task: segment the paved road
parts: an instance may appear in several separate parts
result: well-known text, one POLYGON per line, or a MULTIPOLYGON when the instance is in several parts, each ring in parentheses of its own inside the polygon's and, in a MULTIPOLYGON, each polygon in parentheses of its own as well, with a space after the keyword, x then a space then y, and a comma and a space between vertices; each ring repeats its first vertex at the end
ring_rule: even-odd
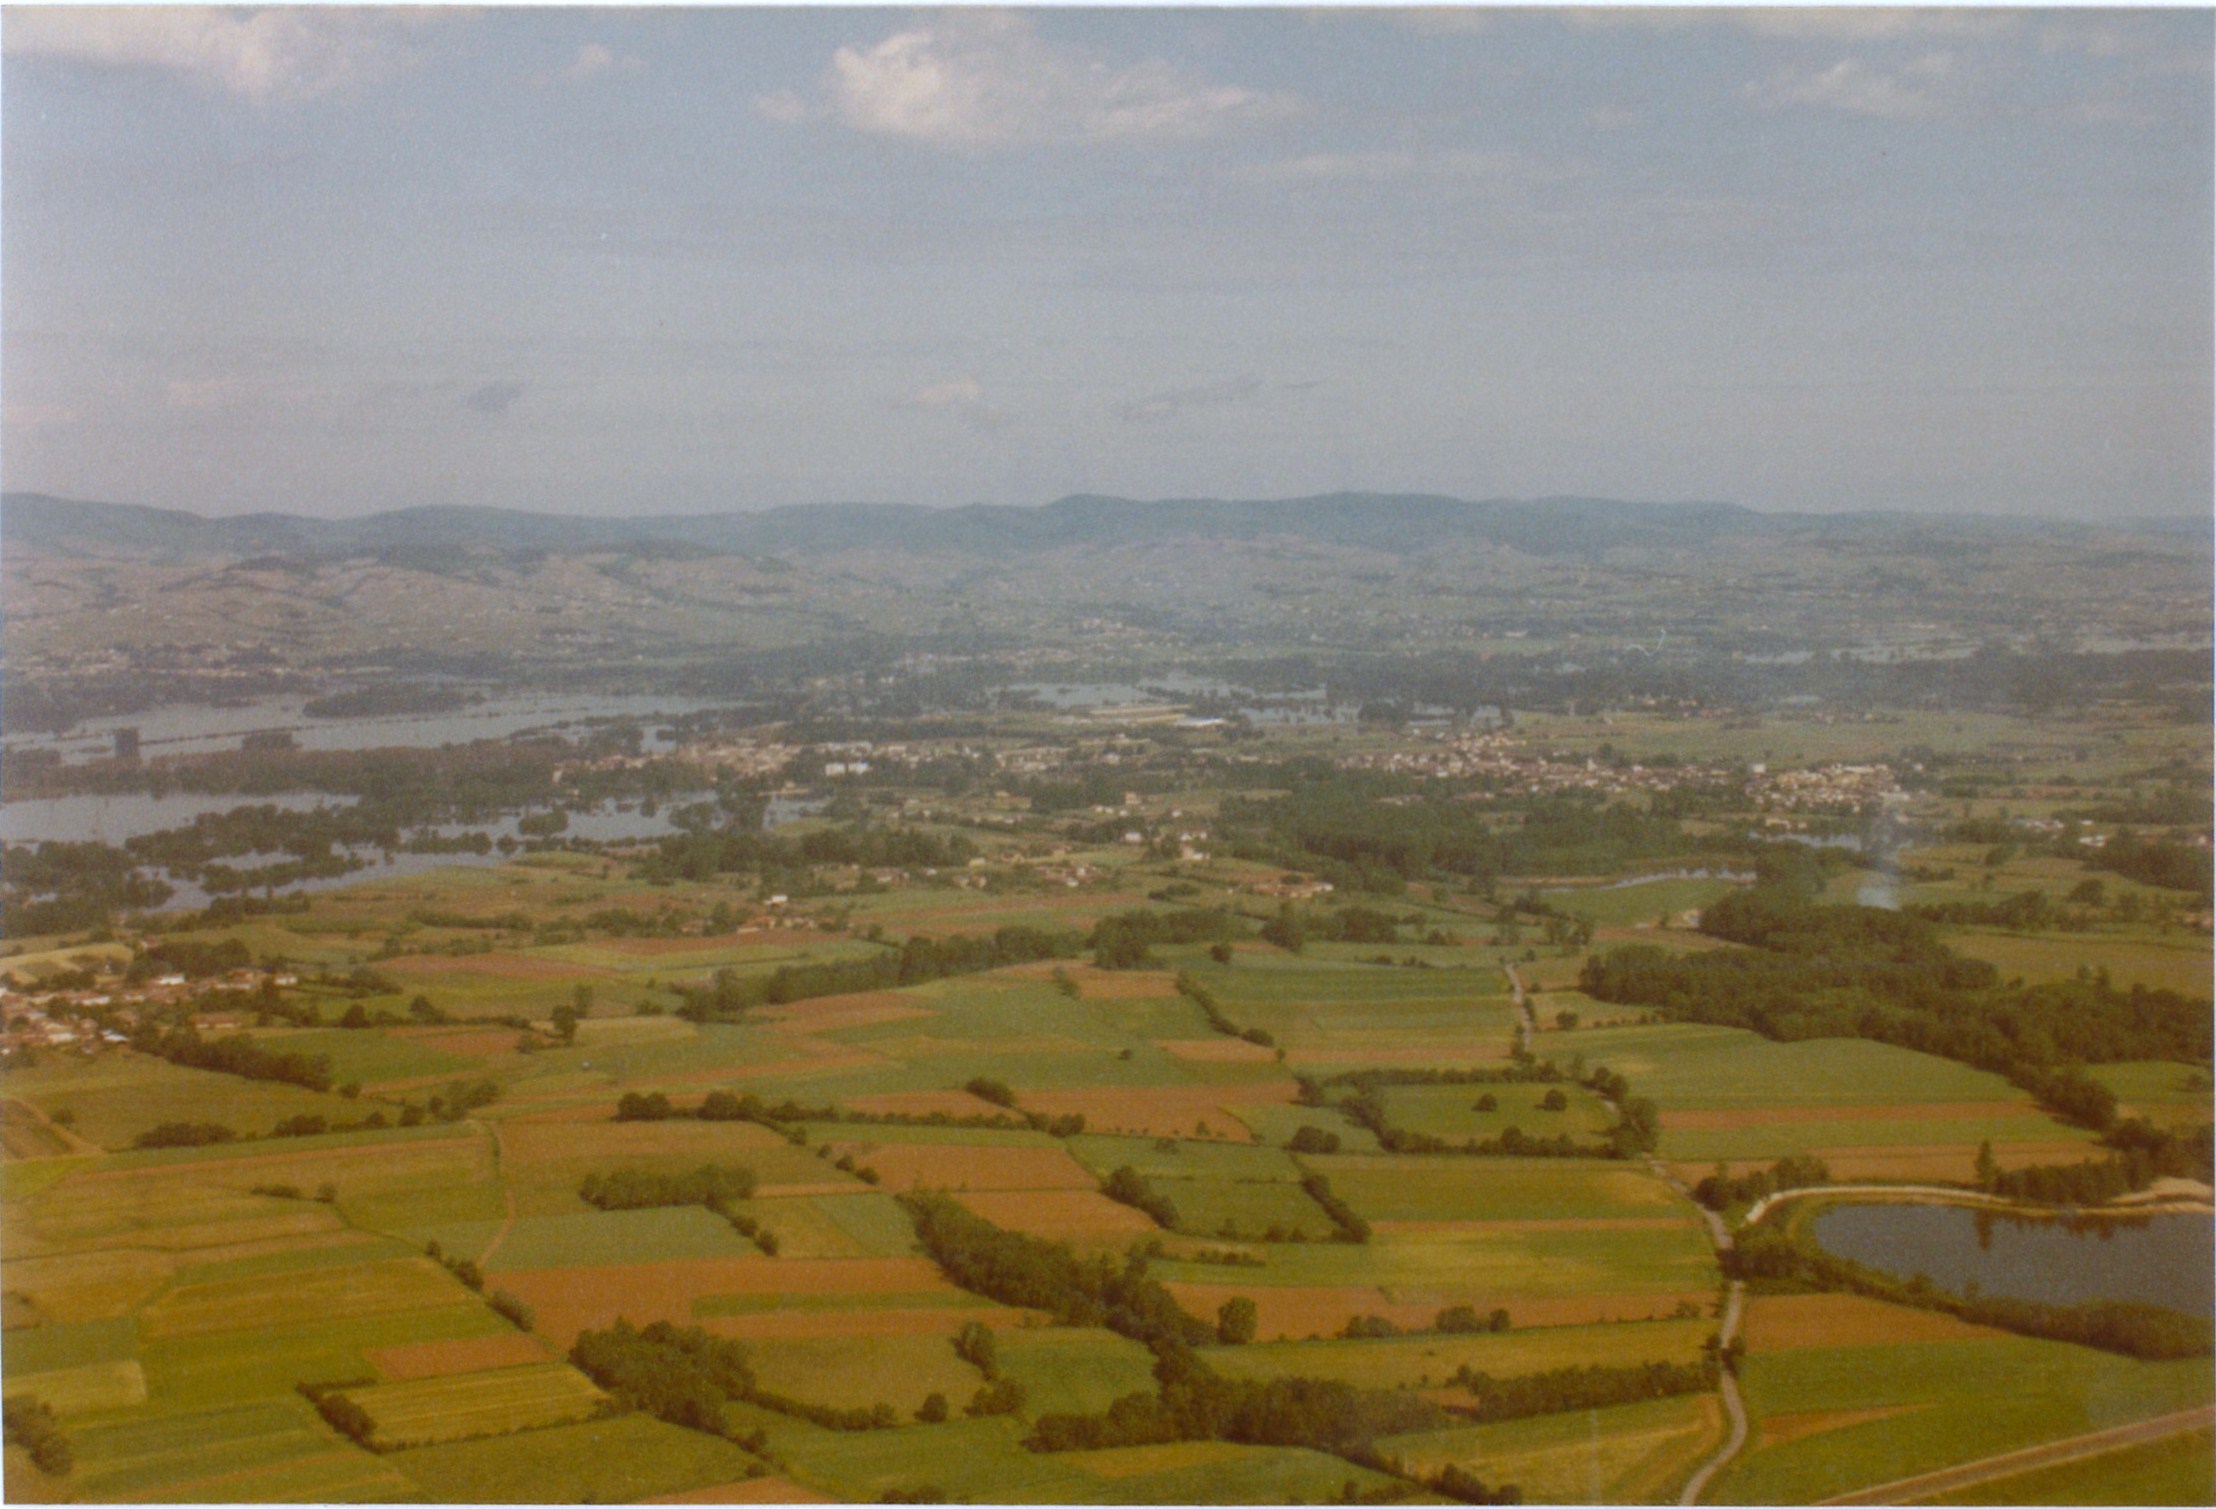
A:
MULTIPOLYGON (((1734 1373, 1727 1367, 1720 1375, 1720 1390, 1729 1422, 1727 1439, 1716 1455, 1703 1464, 1686 1485, 1679 1500, 1681 1506, 1695 1505, 1713 1476, 1743 1448, 1749 1433, 1749 1422, 1734 1373)), ((1736 1335, 1743 1307, 1744 1290, 1741 1282, 1735 1280, 1730 1284, 1723 1320, 1718 1333, 1720 1353, 1727 1349, 1736 1335)))
POLYGON ((2036 1469, 2103 1455, 2113 1451, 2216 1425, 2216 1405, 2202 1407, 2014 1451, 1819 1501, 1826 1505, 1867 1505, 1908 1504, 1940 1494, 2036 1469))

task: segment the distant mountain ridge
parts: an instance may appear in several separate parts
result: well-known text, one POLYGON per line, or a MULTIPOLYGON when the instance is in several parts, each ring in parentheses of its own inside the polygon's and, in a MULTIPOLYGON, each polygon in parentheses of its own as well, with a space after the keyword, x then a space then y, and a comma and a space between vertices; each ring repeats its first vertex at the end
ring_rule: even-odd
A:
MULTIPOLYGON (((1771 514, 1724 502, 1640 503, 1581 497, 1468 501, 1438 495, 1343 493, 1279 500, 1178 499, 1146 501, 1096 495, 1072 495, 1043 506, 977 505, 941 509, 918 505, 845 503, 790 506, 761 512, 609 518, 540 514, 473 506, 412 507, 338 521, 266 512, 222 517, 21 492, 0 495, 0 546, 72 554, 204 558, 358 554, 421 549, 553 553, 642 550, 735 554, 807 554, 876 547, 996 554, 1193 539, 1252 541, 1268 537, 1408 554, 1451 543, 1485 542, 1536 554, 1587 554, 1620 547, 1681 548, 1724 538, 1938 534, 1955 538, 2093 533, 2094 525, 1970 515, 1771 514)), ((2207 535, 2208 521, 2109 521, 2101 530, 2207 535)))

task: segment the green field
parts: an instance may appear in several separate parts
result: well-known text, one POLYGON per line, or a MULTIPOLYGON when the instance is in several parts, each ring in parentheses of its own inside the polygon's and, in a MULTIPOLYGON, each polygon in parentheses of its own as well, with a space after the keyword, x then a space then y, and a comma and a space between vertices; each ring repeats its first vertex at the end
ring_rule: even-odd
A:
POLYGON ((1600 1409, 1385 1438, 1379 1445, 1417 1471, 1435 1471, 1454 1463, 1493 1487, 1517 1486, 1528 1503, 1669 1503, 1671 1492, 1721 1439, 1720 1409, 1711 1395, 1692 1395, 1600 1409))
POLYGON ((345 1396, 365 1410, 374 1424, 374 1442, 381 1448, 435 1444, 570 1423, 594 1414, 606 1398, 584 1376, 565 1364, 545 1364, 421 1379, 348 1390, 345 1396))
POLYGON ((382 1458, 418 1494, 436 1502, 462 1503, 624 1502, 738 1481, 761 1469, 757 1460, 727 1441, 632 1413, 613 1419, 396 1452, 382 1458))
POLYGON ((1895 1346, 1813 1348, 1754 1356, 1742 1371, 1749 1410, 1758 1421, 1813 1414, 1849 1418, 1836 1427, 1773 1445, 1757 1444, 1727 1470, 1715 1493, 1719 1502, 1766 1503, 1805 1501, 1914 1475, 1970 1460, 2205 1403, 2216 1385, 2208 1359, 2147 1363, 2058 1343, 2011 1337, 1895 1346))
POLYGON ((2000 1505, 2046 1503, 2081 1505, 2199 1505, 2216 1501, 2216 1440, 2206 1429, 2069 1463, 2015 1474, 1972 1487, 1921 1499, 1922 1503, 1952 1505, 2000 1505))
POLYGON ((1668 1217, 1690 1212, 1683 1201, 1642 1167, 1588 1159, 1547 1159, 1439 1156, 1419 1158, 1345 1154, 1303 1160, 1328 1178, 1334 1192, 1370 1222, 1549 1221, 1668 1217))
POLYGON ((1686 1362, 1698 1360, 1703 1342, 1714 1333, 1714 1321, 1705 1318, 1575 1326, 1542 1327, 1483 1335, 1419 1334, 1391 1338, 1262 1343, 1208 1349, 1209 1363, 1227 1376, 1263 1379, 1294 1377, 1333 1378, 1366 1388, 1444 1387, 1461 1367, 1503 1378, 1584 1365, 1623 1366, 1655 1361, 1686 1362))

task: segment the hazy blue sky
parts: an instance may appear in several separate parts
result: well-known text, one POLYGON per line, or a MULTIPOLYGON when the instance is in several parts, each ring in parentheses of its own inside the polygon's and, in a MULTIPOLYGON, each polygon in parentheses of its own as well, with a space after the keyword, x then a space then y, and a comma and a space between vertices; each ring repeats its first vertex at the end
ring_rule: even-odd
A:
POLYGON ((699 511, 830 500, 1041 502, 1071 491, 1257 497, 1349 489, 1727 499, 1761 508, 2204 514, 2211 507, 2212 21, 2208 11, 1353 11, 9 10, 0 98, 1 479, 8 487, 224 512, 271 508, 330 515, 433 502, 584 512, 699 511))

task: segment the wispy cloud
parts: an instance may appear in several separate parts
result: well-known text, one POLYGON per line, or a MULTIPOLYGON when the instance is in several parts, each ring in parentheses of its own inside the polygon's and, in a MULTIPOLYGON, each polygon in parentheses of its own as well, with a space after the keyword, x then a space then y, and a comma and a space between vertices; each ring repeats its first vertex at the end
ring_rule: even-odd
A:
POLYGON ((50 428, 70 424, 79 417, 79 410, 69 406, 49 403, 0 404, 0 427, 22 431, 50 428))
POLYGON ((14 56, 59 58, 102 66, 165 71, 258 104, 297 102, 383 78, 415 60, 415 34, 439 19, 435 11, 398 8, 361 9, 313 6, 234 10, 211 7, 115 7, 70 5, 9 8, 4 29, 4 51, 14 56))
POLYGON ((1515 153, 1486 153, 1467 150, 1438 151, 1398 148, 1345 153, 1315 153, 1239 169, 1240 176, 1265 183, 1391 183, 1415 181, 1505 184, 1551 182, 1581 176, 1583 169, 1575 164, 1549 164, 1515 153))
POLYGON ((1879 68, 1852 56, 1821 70, 1785 67, 1767 79, 1746 85, 1747 96, 1772 109, 1805 106, 1828 108, 1866 116, 1902 119, 1936 115, 1948 102, 1958 69, 1952 53, 1935 51, 1894 69, 1879 68))
POLYGON ((918 389, 900 402, 900 407, 913 410, 944 413, 982 429, 996 429, 1008 423, 1008 415, 987 403, 983 386, 975 378, 963 377, 930 384, 918 389))
POLYGON ((517 381, 504 380, 486 383, 468 392, 462 399, 463 406, 476 413, 493 417, 504 415, 526 392, 526 384, 517 381))
POLYGON ((1243 375, 1225 381, 1170 390, 1119 404, 1114 412, 1127 423, 1141 424, 1165 421, 1192 410, 1222 407, 1250 401, 1261 394, 1264 385, 1252 375, 1243 375))
POLYGON ((2016 12, 1981 6, 1906 8, 1873 7, 1729 6, 1696 9, 1629 5, 1577 8, 1564 13, 1572 24, 1584 30, 1631 28, 1670 30, 1697 27, 1726 27, 1781 40, 1864 43, 1931 38, 1978 38, 2002 36, 2020 28, 2022 18, 2016 12))
POLYGON ((756 102, 763 115, 789 123, 824 114, 856 130, 948 147, 984 149, 1046 144, 1191 139, 1284 116, 1296 107, 1290 96, 1200 79, 1163 60, 1148 60, 1122 67, 1043 41, 1027 18, 1005 13, 949 12, 925 26, 896 32, 869 49, 839 48, 815 100, 786 89, 756 102))

